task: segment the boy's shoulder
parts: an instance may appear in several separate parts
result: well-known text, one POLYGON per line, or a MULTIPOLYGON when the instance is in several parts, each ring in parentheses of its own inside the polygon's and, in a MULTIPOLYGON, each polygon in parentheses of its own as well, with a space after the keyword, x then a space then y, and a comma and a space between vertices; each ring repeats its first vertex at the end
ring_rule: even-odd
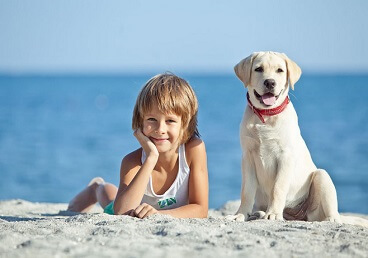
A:
POLYGON ((187 158, 189 161, 193 159, 192 158, 202 154, 206 152, 204 141, 197 137, 192 137, 185 145, 185 150, 187 158))
POLYGON ((122 162, 127 165, 141 165, 142 148, 139 148, 134 151, 133 151, 128 154, 123 158, 122 162))
POLYGON ((206 160, 206 151, 204 141, 197 137, 192 137, 185 145, 185 151, 187 164, 188 164, 190 168, 194 164, 202 164, 202 162, 206 160))
POLYGON ((185 144, 186 150, 201 146, 204 146, 204 144, 203 140, 196 136, 194 136, 185 144))

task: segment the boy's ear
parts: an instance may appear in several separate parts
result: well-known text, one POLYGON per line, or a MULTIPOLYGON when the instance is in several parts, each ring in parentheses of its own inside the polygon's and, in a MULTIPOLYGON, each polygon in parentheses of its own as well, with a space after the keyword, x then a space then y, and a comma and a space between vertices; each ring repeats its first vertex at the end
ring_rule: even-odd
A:
POLYGON ((302 73, 301 69, 296 63, 286 56, 286 54, 282 53, 280 53, 281 57, 285 60, 287 68, 287 76, 288 82, 292 89, 293 91, 294 89, 294 85, 299 79, 302 73))
POLYGON ((258 56, 260 52, 254 52, 254 53, 239 62, 234 68, 234 70, 237 76, 243 83, 246 88, 250 83, 251 77, 251 69, 253 64, 253 60, 258 56))

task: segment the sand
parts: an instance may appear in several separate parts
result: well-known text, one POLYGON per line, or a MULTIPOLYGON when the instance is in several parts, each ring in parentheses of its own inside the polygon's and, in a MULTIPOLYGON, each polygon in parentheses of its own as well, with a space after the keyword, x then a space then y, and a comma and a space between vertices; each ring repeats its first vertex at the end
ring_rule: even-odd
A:
POLYGON ((0 257, 179 257, 305 257, 368 257, 368 228, 357 226, 327 222, 273 221, 260 220, 248 222, 226 221, 222 215, 233 214, 239 206, 239 201, 233 201, 226 203, 220 210, 210 210, 208 219, 176 219, 169 216, 155 215, 143 220, 126 216, 114 216, 101 213, 101 208, 97 206, 92 213, 85 214, 66 212, 67 204, 43 203, 36 203, 23 200, 0 201, 0 257))

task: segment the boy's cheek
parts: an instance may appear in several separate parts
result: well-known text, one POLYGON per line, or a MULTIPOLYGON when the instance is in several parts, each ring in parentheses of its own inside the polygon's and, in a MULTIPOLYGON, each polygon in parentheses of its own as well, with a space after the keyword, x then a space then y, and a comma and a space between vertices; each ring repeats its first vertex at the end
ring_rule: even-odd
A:
POLYGON ((147 136, 148 134, 152 132, 152 126, 144 126, 142 130, 143 134, 147 136))

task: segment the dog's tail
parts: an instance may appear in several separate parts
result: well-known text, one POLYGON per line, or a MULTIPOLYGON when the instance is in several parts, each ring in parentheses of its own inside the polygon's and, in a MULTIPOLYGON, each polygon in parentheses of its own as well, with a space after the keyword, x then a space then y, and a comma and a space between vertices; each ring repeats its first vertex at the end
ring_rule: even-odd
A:
POLYGON ((354 225, 360 225, 358 226, 368 227, 368 220, 360 217, 351 216, 341 215, 340 216, 342 223, 354 225))

